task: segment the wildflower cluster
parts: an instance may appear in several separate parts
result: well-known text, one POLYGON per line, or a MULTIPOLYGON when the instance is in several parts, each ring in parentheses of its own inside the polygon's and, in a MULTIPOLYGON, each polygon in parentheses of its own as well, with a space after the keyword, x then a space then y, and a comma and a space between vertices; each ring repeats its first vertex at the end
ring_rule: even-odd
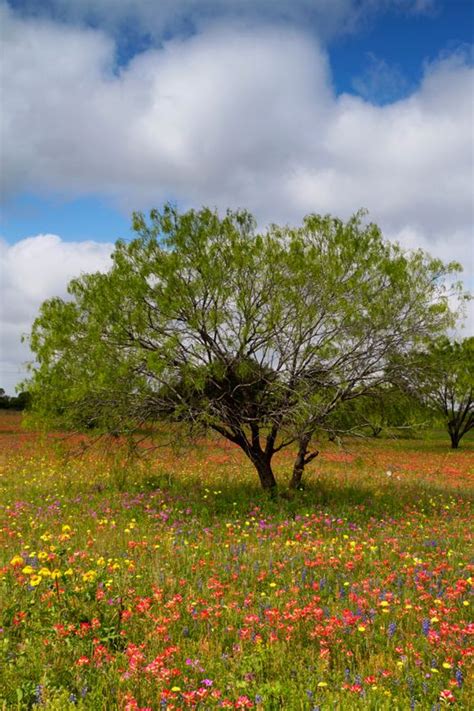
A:
MULTIPOLYGON (((16 453, 3 461, 1 483, 1 548, 6 553, 0 569, 3 616, 0 637, 5 662, 0 672, 0 698, 9 708, 92 709, 256 709, 360 708, 369 709, 468 707, 473 652, 471 602, 474 567, 468 563, 470 503, 445 476, 444 489, 425 480, 420 485, 386 476, 387 460, 400 454, 385 443, 377 462, 338 461, 337 449, 328 451, 320 481, 295 500, 267 500, 247 482, 242 461, 227 451, 218 455, 212 442, 199 456, 182 459, 162 451, 160 461, 128 472, 127 487, 118 486, 103 459, 63 463, 52 454, 16 453), (230 487, 241 476, 242 497, 230 487), (162 477, 163 465, 173 477, 162 477)), ((448 466, 467 473, 474 460, 469 450, 453 454, 448 466)))

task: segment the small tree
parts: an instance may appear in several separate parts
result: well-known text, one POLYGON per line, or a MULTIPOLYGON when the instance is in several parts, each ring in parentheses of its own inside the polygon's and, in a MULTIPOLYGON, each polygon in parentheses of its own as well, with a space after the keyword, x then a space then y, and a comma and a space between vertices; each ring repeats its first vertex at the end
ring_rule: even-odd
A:
POLYGON ((437 416, 442 418, 450 436, 452 449, 457 449, 462 438, 469 430, 474 429, 474 336, 460 341, 454 341, 444 338, 431 342, 425 349, 417 351, 408 358, 408 362, 402 372, 402 379, 405 389, 418 399, 421 404, 432 409, 437 416))
POLYGON ((147 423, 163 419, 211 429, 239 446, 255 466, 262 486, 267 490, 277 486, 271 463, 276 452, 297 442, 291 486, 298 487, 305 467, 318 453, 309 451, 313 434, 340 404, 385 381, 384 363, 430 334, 442 332, 453 320, 443 279, 459 268, 456 264, 445 265, 420 251, 407 253, 398 246, 385 241, 376 225, 364 225, 362 212, 345 223, 329 216, 309 215, 298 228, 272 226, 259 235, 253 218, 246 211, 228 212, 222 219, 211 209, 181 213, 168 204, 162 211, 152 210, 148 224, 142 214, 135 214, 133 225, 138 237, 129 243, 117 242, 109 273, 86 275, 69 283, 70 300, 53 299, 44 303, 32 329, 30 344, 37 360, 29 386, 36 411, 54 426, 83 427, 85 422, 105 431, 132 433, 147 423))

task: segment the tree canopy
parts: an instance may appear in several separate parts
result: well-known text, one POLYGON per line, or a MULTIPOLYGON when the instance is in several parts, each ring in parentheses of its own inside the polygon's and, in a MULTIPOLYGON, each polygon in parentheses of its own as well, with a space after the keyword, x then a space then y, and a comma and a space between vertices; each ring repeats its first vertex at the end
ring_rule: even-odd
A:
POLYGON ((408 362, 401 373, 405 389, 423 405, 432 409, 437 416, 442 418, 450 436, 452 448, 458 448, 461 440, 474 426, 474 336, 458 341, 443 337, 427 344, 425 348, 416 351, 408 356, 408 362))
POLYGON ((247 211, 229 211, 222 217, 208 208, 181 213, 170 204, 161 210, 152 210, 148 221, 140 212, 134 215, 135 240, 116 243, 110 272, 84 275, 69 284, 69 300, 54 298, 43 303, 29 342, 36 357, 27 386, 32 393, 35 411, 52 425, 70 428, 94 427, 104 432, 131 433, 148 423, 164 419, 195 427, 210 428, 239 446, 252 461, 264 488, 276 487, 271 459, 278 450, 291 445, 297 447, 291 484, 299 487, 305 465, 317 454, 310 449, 314 434, 341 403, 363 395, 387 380, 385 365, 433 335, 442 334, 455 320, 447 298, 461 288, 446 286, 460 266, 443 263, 420 250, 409 252, 384 239, 376 224, 366 224, 361 211, 345 222, 332 216, 308 215, 298 227, 272 225, 260 233, 253 218, 247 211))

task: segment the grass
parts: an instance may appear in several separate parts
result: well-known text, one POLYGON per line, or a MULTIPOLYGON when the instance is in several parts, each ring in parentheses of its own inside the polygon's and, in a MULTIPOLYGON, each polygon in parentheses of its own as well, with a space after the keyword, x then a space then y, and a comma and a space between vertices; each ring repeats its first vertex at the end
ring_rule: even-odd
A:
MULTIPOLYGON (((50 441, 22 431, 17 417, 7 413, 0 418, 1 610, 0 709, 92 709, 278 709, 406 709, 469 708, 472 701, 472 601, 471 535, 474 450, 472 439, 456 452, 436 433, 423 440, 380 440, 350 443, 345 450, 328 443, 308 473, 306 489, 295 497, 272 500, 260 492, 254 472, 237 450, 217 441, 204 442, 189 452, 159 448, 152 460, 131 465, 95 452, 80 459, 64 460, 50 441)), ((280 481, 290 469, 291 456, 282 454, 275 468, 280 481)))

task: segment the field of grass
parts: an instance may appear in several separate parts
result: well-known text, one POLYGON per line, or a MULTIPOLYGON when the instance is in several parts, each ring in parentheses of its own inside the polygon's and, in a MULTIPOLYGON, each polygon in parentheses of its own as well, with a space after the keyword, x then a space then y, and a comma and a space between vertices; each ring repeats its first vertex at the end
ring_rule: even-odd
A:
MULTIPOLYGON (((0 709, 95 710, 266 709, 312 710, 473 708, 472 681, 473 632, 471 591, 474 574, 471 531, 474 472, 474 443, 471 438, 458 452, 449 450, 447 438, 355 441, 344 448, 328 443, 308 470, 306 490, 294 497, 270 499, 260 492, 254 472, 237 450, 219 441, 202 442, 194 450, 159 448, 151 460, 132 465, 93 451, 81 458, 64 460, 51 441, 21 432, 19 415, 0 415, 0 562, 1 630, 0 709)), ((291 466, 289 455, 282 454, 275 469, 281 480, 291 466)))

